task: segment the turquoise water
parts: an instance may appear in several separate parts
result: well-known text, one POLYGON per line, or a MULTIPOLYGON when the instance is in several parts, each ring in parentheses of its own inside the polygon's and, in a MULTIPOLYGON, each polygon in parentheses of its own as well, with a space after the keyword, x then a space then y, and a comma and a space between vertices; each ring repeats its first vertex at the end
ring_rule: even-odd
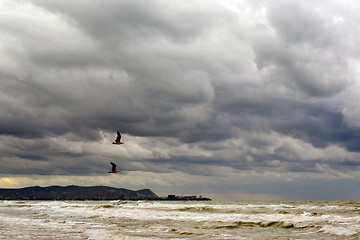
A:
POLYGON ((355 201, 323 202, 310 201, 288 202, 188 202, 133 201, 0 201, 0 239, 343 239, 360 239, 360 202, 355 201))

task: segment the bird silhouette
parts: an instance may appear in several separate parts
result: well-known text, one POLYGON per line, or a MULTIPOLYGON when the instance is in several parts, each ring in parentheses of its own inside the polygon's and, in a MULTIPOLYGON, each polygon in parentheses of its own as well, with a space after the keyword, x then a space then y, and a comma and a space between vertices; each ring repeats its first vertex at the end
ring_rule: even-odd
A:
POLYGON ((111 173, 117 173, 120 171, 116 170, 116 164, 112 162, 110 162, 110 163, 112 167, 111 171, 108 172, 111 173))
POLYGON ((115 140, 112 144, 116 144, 121 145, 119 144, 123 144, 125 143, 121 142, 121 135, 119 131, 117 131, 117 136, 115 140))

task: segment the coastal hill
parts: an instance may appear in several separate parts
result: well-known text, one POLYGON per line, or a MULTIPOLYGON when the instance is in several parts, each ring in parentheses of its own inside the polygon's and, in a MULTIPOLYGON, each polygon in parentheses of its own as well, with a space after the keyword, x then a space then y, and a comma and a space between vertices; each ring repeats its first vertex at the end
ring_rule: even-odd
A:
POLYGON ((69 186, 53 186, 43 187, 37 186, 13 189, 0 188, 0 200, 152 200, 175 201, 207 201, 211 200, 211 198, 191 196, 182 196, 168 195, 168 197, 159 197, 149 189, 144 189, 136 191, 121 188, 117 188, 105 186, 92 186, 88 187, 71 185, 69 186))
POLYGON ((159 197, 149 189, 146 189, 135 191, 122 188, 118 188, 103 186, 97 186, 87 187, 71 185, 63 187, 61 186, 55 186, 41 187, 37 186, 15 189, 8 189, 0 188, 0 200, 116 200, 120 199, 129 200, 145 200, 158 199, 159 197))

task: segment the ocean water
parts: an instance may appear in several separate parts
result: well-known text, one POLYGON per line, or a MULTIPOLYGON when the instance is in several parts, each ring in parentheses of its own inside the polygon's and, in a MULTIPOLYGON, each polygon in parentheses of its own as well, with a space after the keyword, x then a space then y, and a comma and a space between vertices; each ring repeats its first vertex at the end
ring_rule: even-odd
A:
POLYGON ((120 239, 276 239, 343 239, 360 239, 360 202, 354 201, 323 202, 317 201, 273 202, 218 202, 214 201, 208 202, 132 201, 0 201, 0 239, 120 239))

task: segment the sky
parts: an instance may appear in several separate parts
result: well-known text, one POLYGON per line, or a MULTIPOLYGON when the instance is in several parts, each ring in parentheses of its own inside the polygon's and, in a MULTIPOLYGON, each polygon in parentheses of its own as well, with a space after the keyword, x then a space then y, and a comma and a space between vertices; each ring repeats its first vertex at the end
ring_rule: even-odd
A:
POLYGON ((353 0, 287 0, 152 0, 102 0, 55 1, 41 0, 0 0, 0 188, 15 188, 31 186, 69 185, 122 187, 134 190, 148 188, 160 196, 175 195, 201 195, 220 200, 360 200, 360 2, 353 0), (121 133, 124 145, 112 145, 118 129, 121 133), (115 162, 120 173, 109 175, 110 161, 115 162))

